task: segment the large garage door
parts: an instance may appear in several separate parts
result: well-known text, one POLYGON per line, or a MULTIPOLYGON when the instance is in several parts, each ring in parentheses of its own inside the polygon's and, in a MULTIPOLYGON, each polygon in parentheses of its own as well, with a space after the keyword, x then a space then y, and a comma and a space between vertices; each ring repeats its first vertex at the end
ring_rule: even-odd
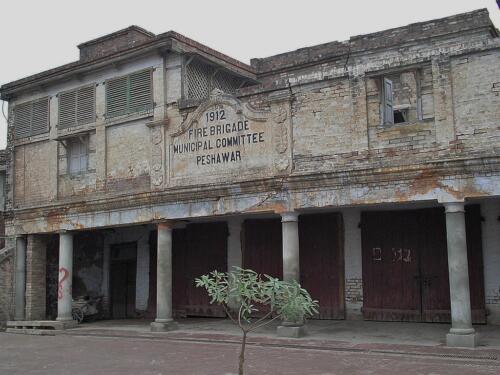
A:
POLYGON ((325 319, 345 319, 344 298, 344 264, 343 241, 343 227, 341 214, 331 213, 322 214, 300 215, 299 222, 300 262, 301 284, 311 295, 315 299, 319 301, 319 314, 316 318, 325 319))
POLYGON ((185 308, 187 316, 214 316, 225 317, 224 311, 219 305, 215 304, 211 305, 209 296, 204 288, 196 288, 194 279, 215 270, 222 272, 227 272, 227 240, 228 232, 226 222, 219 222, 217 223, 191 224, 186 227, 186 249, 185 253, 187 257, 185 261, 186 270, 183 279, 186 284, 186 303, 185 308))
POLYGON ((244 221, 242 234, 243 268, 251 269, 260 274, 266 274, 277 278, 282 279, 282 232, 280 219, 252 219, 244 221))
MULTIPOLYGON (((445 215, 442 208, 416 210, 367 212, 362 213, 363 281, 363 312, 365 319, 372 320, 449 322, 451 318, 448 274, 445 215)), ((485 323, 485 317, 480 214, 478 206, 469 206, 466 210, 466 220, 472 309, 474 323, 485 323)))
MULTIPOLYGON (((243 268, 252 270, 260 274, 264 274, 281 279, 283 278, 282 263, 282 232, 280 219, 250 219, 244 221, 243 225, 242 238, 243 268)), ((258 305, 256 309, 260 310, 252 315, 255 317, 261 317, 266 314, 269 310, 266 306, 258 305)))

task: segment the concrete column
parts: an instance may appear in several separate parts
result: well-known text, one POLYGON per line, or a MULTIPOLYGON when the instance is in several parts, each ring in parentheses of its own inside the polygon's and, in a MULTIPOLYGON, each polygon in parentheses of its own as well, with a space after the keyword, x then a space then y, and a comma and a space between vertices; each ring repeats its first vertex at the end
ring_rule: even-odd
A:
POLYGON ((17 321, 25 319, 25 305, 26 271, 26 237, 16 237, 16 253, 15 284, 15 320, 17 321))
POLYGON ((166 331, 176 329, 176 322, 173 321, 172 314, 172 223, 166 222, 162 222, 157 225, 158 234, 157 247, 157 309, 155 322, 151 323, 151 331, 166 331))
MULTIPOLYGON (((295 281, 300 282, 300 271, 299 248, 298 215, 296 212, 286 212, 281 214, 282 218, 282 235, 283 257, 283 280, 288 282, 295 281)), ((291 322, 283 321, 281 325, 277 327, 277 335, 281 337, 292 337, 297 338, 306 335, 306 330, 303 322, 291 322)))
POLYGON ((475 347, 477 344, 477 334, 472 326, 469 281, 466 238, 465 217, 464 203, 454 203, 444 203, 445 209, 447 237, 447 244, 450 290, 451 309, 452 327, 447 335, 447 345, 459 347, 475 347))
POLYGON ((234 267, 242 267, 242 259, 241 236, 241 232, 242 218, 236 217, 228 220, 228 232, 227 245, 228 250, 227 259, 227 268, 228 272, 233 271, 234 267))
POLYGON ((282 214, 282 235, 283 257, 283 277, 284 281, 291 281, 295 280, 300 283, 299 245, 298 222, 298 213, 294 212, 286 212, 282 214))
MULTIPOLYGON (((243 267, 242 253, 241 240, 241 235, 242 217, 235 217, 228 220, 228 228, 227 247, 228 251, 227 256, 227 271, 230 272, 234 271, 235 267, 243 267)), ((238 303, 235 298, 228 301, 228 306, 232 309, 236 309, 239 307, 238 303)))
POLYGON ((73 322, 72 313, 72 286, 73 264, 73 234, 69 232, 64 231, 60 233, 59 248, 59 263, 58 294, 58 313, 57 320, 65 322, 73 322))

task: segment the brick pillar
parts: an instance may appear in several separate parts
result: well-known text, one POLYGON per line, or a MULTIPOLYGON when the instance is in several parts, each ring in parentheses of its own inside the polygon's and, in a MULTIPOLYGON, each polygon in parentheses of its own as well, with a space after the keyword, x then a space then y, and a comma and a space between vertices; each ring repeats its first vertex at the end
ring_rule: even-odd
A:
POLYGON ((47 240, 44 235, 30 234, 27 237, 26 262, 26 320, 42 320, 46 319, 46 254, 47 240))

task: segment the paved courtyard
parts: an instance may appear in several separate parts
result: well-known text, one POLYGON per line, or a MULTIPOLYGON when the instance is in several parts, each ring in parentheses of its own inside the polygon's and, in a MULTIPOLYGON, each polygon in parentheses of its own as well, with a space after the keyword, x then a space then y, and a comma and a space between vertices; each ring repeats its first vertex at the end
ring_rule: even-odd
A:
MULTIPOLYGON (((52 375, 83 374, 177 375, 220 375, 235 374, 239 347, 234 338, 225 340, 217 336, 173 333, 160 336, 141 337, 93 336, 82 336, 75 333, 52 336, 40 336, 0 333, 0 374, 48 374, 52 375)), ((446 348, 431 346, 403 346, 398 350, 394 350, 394 345, 369 343, 352 345, 326 345, 312 345, 311 341, 295 341, 297 345, 290 344, 294 340, 269 340, 257 337, 248 347, 247 358, 247 375, 277 374, 406 374, 500 374, 500 351, 496 349, 464 350, 450 350, 446 348)))

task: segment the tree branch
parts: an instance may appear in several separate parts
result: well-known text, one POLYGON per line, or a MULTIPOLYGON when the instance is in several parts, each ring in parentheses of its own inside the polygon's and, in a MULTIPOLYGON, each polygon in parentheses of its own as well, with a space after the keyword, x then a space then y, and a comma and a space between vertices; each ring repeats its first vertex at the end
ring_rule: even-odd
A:
POLYGON ((230 312, 225 303, 222 303, 222 305, 226 313, 230 319, 233 323, 238 324, 238 323, 232 316, 230 312))
POLYGON ((247 331, 250 332, 255 331, 255 330, 264 326, 271 323, 272 322, 277 319, 280 318, 280 315, 277 315, 277 316, 268 321, 261 324, 257 326, 252 327, 247 331))

